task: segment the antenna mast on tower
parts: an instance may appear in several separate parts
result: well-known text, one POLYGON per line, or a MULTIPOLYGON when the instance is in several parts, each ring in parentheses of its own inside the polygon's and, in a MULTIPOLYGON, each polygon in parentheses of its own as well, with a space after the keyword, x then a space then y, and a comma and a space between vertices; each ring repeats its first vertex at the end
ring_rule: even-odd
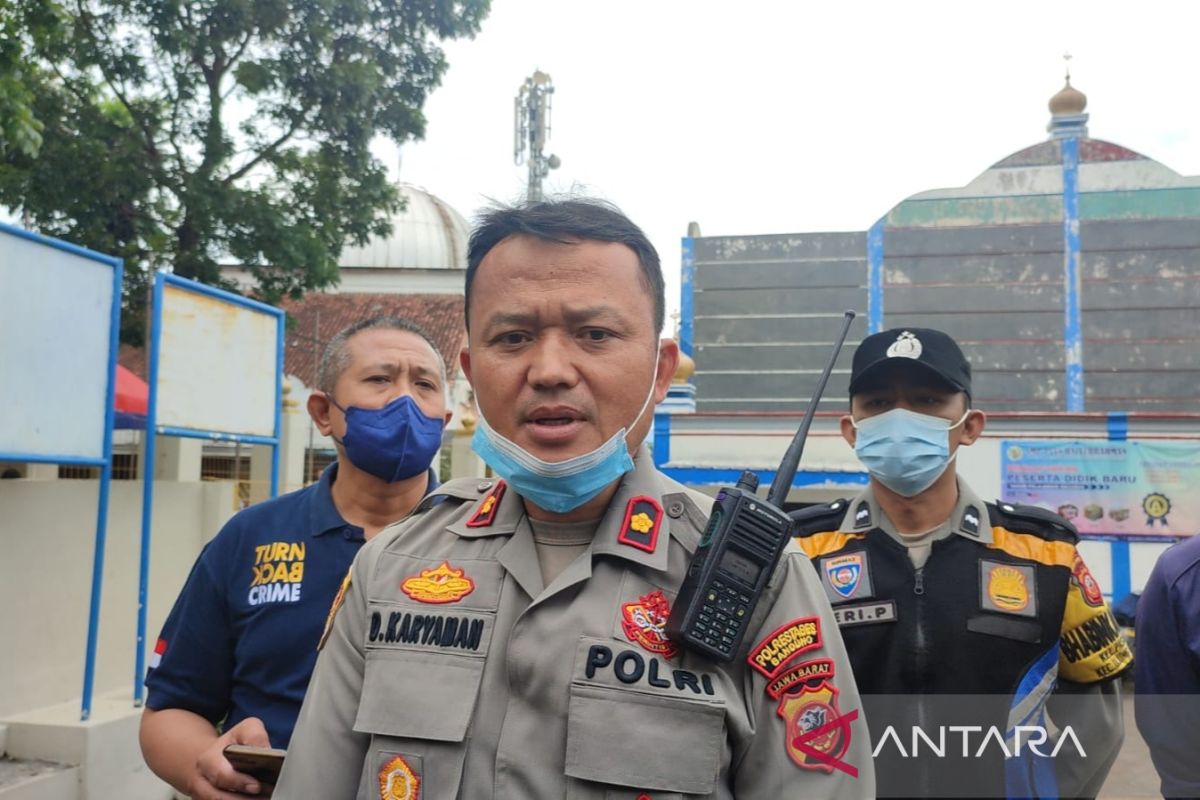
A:
POLYGON ((550 170, 559 168, 561 160, 555 155, 544 156, 544 147, 550 135, 551 100, 554 90, 550 76, 538 70, 525 81, 514 100, 514 164, 528 163, 528 180, 527 199, 532 203, 543 199, 542 182, 550 170))

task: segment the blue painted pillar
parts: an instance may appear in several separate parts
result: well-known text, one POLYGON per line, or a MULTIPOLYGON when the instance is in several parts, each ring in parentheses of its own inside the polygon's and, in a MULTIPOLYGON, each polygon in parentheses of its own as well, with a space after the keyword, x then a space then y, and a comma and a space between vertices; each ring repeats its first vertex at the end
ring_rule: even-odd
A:
POLYGON ((1081 323, 1080 235, 1078 170, 1079 164, 1079 137, 1069 137, 1061 140, 1063 179, 1064 288, 1064 330, 1066 411, 1079 414, 1085 410, 1085 391, 1083 369, 1083 341, 1081 323))
POLYGON ((867 242, 868 276, 868 333, 872 334, 883 330, 883 313, 884 309, 883 284, 884 238, 884 220, 882 218, 869 228, 867 242))

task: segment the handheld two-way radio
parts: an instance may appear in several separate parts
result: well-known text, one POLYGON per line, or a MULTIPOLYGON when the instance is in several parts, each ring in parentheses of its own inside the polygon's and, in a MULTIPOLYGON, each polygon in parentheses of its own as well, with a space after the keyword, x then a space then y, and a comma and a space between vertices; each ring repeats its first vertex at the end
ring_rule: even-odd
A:
POLYGON ((666 627, 669 638, 716 661, 729 662, 739 653, 746 629, 792 531, 792 521, 781 508, 793 481, 815 411, 856 313, 847 309, 844 324, 830 360, 821 375, 812 400, 776 474, 766 500, 757 496, 758 478, 752 471, 744 471, 734 487, 723 488, 717 495, 709 520, 672 608, 666 627))

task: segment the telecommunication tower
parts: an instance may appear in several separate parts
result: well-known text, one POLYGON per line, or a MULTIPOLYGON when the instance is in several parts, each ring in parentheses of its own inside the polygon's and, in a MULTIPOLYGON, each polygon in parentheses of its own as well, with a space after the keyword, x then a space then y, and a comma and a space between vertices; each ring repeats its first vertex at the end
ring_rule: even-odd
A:
POLYGON ((561 160, 555 155, 544 156, 544 148, 550 135, 551 101, 554 89, 550 76, 539 70, 525 80, 514 99, 514 164, 528 163, 528 180, 527 199, 532 203, 543 199, 542 182, 550 170, 559 168, 561 160))

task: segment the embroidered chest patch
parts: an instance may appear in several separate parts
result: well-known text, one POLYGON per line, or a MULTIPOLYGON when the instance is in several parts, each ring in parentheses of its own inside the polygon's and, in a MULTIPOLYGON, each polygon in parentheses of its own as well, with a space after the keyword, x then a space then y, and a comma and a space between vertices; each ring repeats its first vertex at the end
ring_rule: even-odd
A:
POLYGON ((863 551, 820 559, 821 572, 832 601, 837 602, 860 598, 869 598, 873 596, 867 558, 863 551))
POLYGON ((380 769, 378 775, 381 800, 419 800, 421 780, 402 756, 397 755, 386 762, 380 769))
POLYGON ((443 561, 438 567, 421 571, 418 575, 407 578, 400 584, 401 591, 412 599, 422 603, 441 604, 457 602, 475 590, 475 581, 465 575, 465 570, 453 568, 447 561, 443 561))
POLYGON ((983 610, 1035 618, 1037 614, 1036 580, 1034 568, 1030 566, 1007 564, 980 559, 980 602, 983 610))
POLYGON ((669 603, 661 590, 656 590, 632 602, 623 604, 621 608, 622 617, 621 624, 622 629, 627 638, 649 652, 672 658, 678 653, 677 645, 666 637, 665 626, 670 613, 669 603))

